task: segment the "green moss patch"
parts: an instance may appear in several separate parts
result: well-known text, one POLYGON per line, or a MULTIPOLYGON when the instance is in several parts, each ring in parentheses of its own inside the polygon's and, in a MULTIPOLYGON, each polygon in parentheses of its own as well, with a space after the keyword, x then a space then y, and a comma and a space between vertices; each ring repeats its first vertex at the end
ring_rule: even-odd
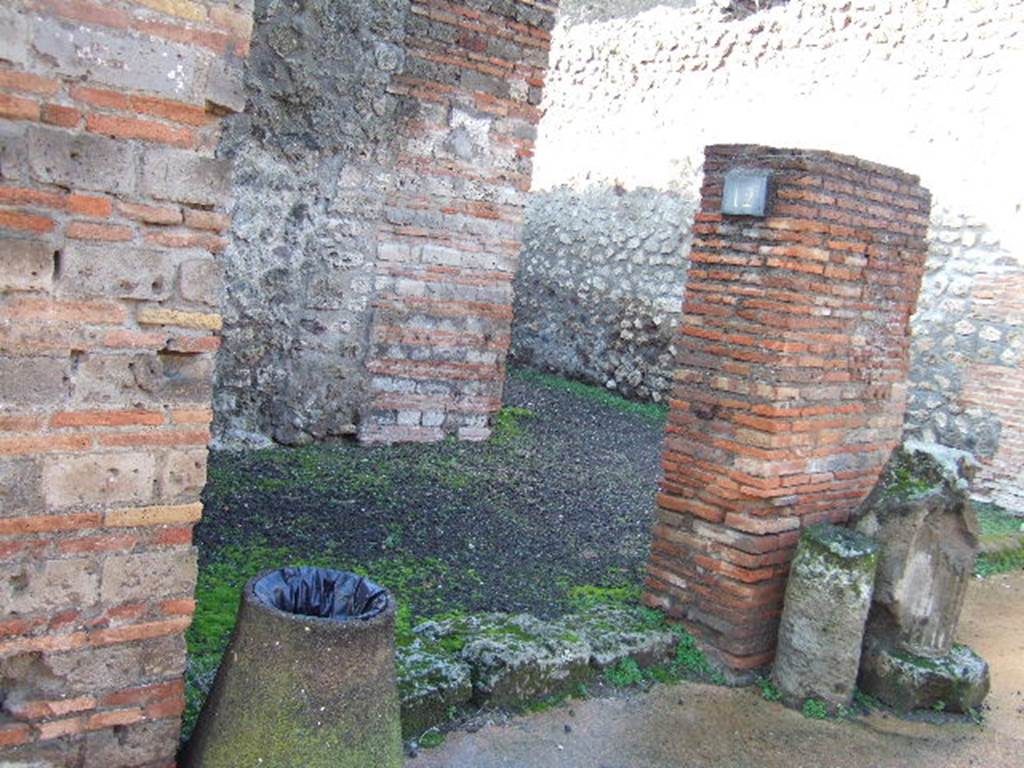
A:
POLYGON ((550 374, 527 368, 511 368, 510 376, 549 388, 571 393, 585 399, 611 407, 623 412, 639 416, 651 422, 661 424, 666 421, 669 409, 667 404, 640 402, 626 399, 604 388, 573 380, 566 379, 550 374))

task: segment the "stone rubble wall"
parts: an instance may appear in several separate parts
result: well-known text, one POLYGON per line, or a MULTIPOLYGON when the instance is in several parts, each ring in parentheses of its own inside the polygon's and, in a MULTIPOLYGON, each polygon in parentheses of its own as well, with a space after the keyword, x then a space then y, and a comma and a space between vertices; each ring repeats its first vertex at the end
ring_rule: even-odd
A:
POLYGON ((693 204, 679 195, 648 189, 591 189, 581 192, 560 188, 532 197, 526 213, 528 225, 524 233, 524 258, 515 282, 515 322, 513 326, 513 347, 518 362, 583 380, 600 383, 628 397, 660 401, 668 394, 675 365, 673 340, 681 311, 687 263, 682 254, 688 252, 693 204))
POLYGON ((245 2, 174 0, 166 2, 94 2, 90 0, 7 0, 0 8, 0 597, 0 764, 70 768, 162 768, 173 765, 184 702, 185 630, 192 620, 196 568, 191 528, 201 515, 200 492, 205 482, 214 351, 219 348, 221 270, 216 258, 227 246, 230 165, 214 156, 222 115, 240 108, 241 61, 248 51, 251 9, 245 2))
MULTIPOLYGON (((719 142, 757 142, 846 152, 916 172, 934 193, 929 263, 914 324, 912 390, 906 433, 978 452, 985 463, 977 484, 979 495, 1024 512, 1024 490, 1012 469, 1024 452, 1022 327, 1016 288, 1024 275, 1024 217, 1020 185, 1024 159, 1016 146, 1016 84, 1024 67, 1024 2, 1020 0, 929 0, 848 4, 839 0, 759 4, 680 0, 664 3, 624 0, 590 3, 563 1, 554 37, 517 293, 514 355, 552 370, 653 399, 668 393, 648 371, 667 349, 662 340, 670 334, 645 334, 615 343, 624 318, 646 324, 646 297, 673 295, 666 272, 646 269, 625 237, 612 249, 603 241, 634 225, 633 208, 614 216, 600 200, 661 194, 692 211, 698 198, 703 146, 719 142), (595 281, 628 264, 633 295, 618 308, 592 309, 595 281), (570 333, 554 328, 558 317, 569 317, 570 333)), ((648 234, 683 243, 675 255, 678 272, 686 270, 690 219, 645 223, 648 234)))
POLYGON ((220 151, 235 162, 235 202, 231 243, 224 256, 227 273, 224 346, 218 359, 215 433, 224 445, 299 444, 353 433, 366 386, 365 363, 376 250, 376 229, 394 160, 397 98, 387 90, 390 78, 403 65, 407 0, 299 1, 259 0, 256 5, 253 43, 245 74, 246 112, 231 118, 220 151))

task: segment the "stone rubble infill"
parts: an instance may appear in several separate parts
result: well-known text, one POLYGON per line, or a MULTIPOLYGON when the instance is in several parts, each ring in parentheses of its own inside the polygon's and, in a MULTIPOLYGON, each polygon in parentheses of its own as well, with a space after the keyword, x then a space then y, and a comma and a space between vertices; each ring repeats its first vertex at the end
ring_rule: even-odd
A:
POLYGON ((415 640, 398 648, 397 662, 402 710, 403 733, 407 739, 450 720, 454 713, 471 707, 515 709, 546 697, 564 695, 622 660, 631 659, 642 669, 672 660, 679 637, 666 628, 650 628, 637 613, 629 610, 603 607, 546 621, 527 614, 516 615, 493 613, 426 622, 414 628, 415 640))

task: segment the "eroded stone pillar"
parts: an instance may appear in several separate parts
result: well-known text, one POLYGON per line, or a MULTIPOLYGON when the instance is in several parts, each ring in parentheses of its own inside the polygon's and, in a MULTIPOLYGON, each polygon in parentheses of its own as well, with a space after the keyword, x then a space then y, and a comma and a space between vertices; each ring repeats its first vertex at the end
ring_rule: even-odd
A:
POLYGON ((771 662, 789 563, 801 529, 818 522, 842 523, 870 491, 899 436, 905 403, 909 318, 914 309, 925 257, 930 196, 915 177, 888 167, 826 152, 723 145, 706 149, 705 174, 679 335, 676 373, 663 464, 665 471, 648 570, 646 601, 689 623, 726 666, 741 671, 771 662), (764 217, 722 214, 724 174, 733 169, 768 171, 768 208, 764 217))
POLYGON ((863 640, 875 582, 879 546, 867 536, 838 526, 818 525, 806 529, 802 535, 788 580, 773 676, 786 705, 800 707, 809 699, 822 701, 834 708, 851 705, 857 681, 863 640))

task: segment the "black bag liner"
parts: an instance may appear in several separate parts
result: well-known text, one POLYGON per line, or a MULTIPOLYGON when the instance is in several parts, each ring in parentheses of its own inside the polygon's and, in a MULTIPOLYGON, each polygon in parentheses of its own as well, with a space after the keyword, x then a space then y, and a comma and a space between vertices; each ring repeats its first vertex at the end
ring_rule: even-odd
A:
POLYGON ((306 566, 281 568, 261 577, 253 586, 254 593, 259 601, 281 611, 293 614, 342 621, 353 619, 366 620, 378 615, 387 607, 389 596, 386 590, 365 578, 349 572, 306 566))

